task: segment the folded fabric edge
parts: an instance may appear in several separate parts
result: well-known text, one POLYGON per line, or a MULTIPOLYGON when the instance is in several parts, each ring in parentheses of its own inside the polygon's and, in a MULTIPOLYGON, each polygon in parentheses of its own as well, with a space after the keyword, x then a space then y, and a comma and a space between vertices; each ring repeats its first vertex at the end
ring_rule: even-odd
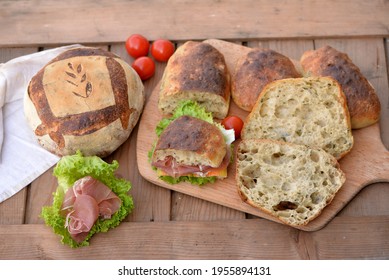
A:
POLYGON ((58 162, 59 159, 48 162, 43 166, 42 165, 42 170, 38 170, 22 180, 11 189, 6 190, 0 193, 0 203, 1 203, 9 198, 10 198, 31 183, 46 171, 52 167, 58 162), (43 172, 41 171, 44 170, 43 172))

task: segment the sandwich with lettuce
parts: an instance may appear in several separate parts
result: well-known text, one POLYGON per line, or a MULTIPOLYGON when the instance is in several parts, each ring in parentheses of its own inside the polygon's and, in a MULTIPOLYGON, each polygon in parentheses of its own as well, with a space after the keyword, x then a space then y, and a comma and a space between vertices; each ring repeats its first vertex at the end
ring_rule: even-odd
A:
POLYGON ((227 178, 227 167, 231 161, 232 155, 231 143, 235 140, 234 134, 234 130, 227 130, 220 124, 214 121, 211 113, 207 112, 201 105, 194 101, 184 101, 176 109, 172 117, 162 119, 158 124, 156 128, 156 132, 158 139, 151 153, 151 164, 156 170, 159 178, 169 183, 174 184, 185 181, 197 185, 203 185, 207 183, 212 183, 219 179, 227 178))
POLYGON ((122 220, 131 212, 134 206, 132 198, 128 193, 131 187, 130 182, 122 178, 115 177, 115 172, 119 166, 117 161, 114 161, 110 164, 95 156, 84 157, 80 152, 75 153, 77 154, 62 157, 55 167, 53 171, 58 180, 58 186, 53 196, 53 205, 43 207, 41 215, 47 225, 53 228, 54 232, 61 236, 61 242, 72 247, 76 247, 87 246, 92 236, 97 233, 104 232, 119 225, 122 220))

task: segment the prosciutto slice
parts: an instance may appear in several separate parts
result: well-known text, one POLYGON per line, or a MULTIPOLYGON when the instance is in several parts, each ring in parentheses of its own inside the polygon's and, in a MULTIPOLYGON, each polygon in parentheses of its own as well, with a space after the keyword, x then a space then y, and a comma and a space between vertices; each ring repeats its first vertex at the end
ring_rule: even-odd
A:
POLYGON ((65 225, 72 237, 76 242, 80 242, 84 240, 99 216, 105 219, 109 219, 121 206, 121 199, 105 185, 99 181, 90 176, 85 177, 80 179, 75 182, 72 188, 67 191, 62 206, 62 210, 66 216, 66 221, 65 225))
POLYGON ((179 164, 173 157, 169 156, 162 160, 157 161, 152 163, 153 166, 160 169, 164 172, 173 177, 177 177, 184 176, 192 174, 197 174, 201 176, 205 177, 209 171, 215 171, 224 169, 228 166, 230 159, 231 153, 229 148, 227 148, 227 152, 222 162, 219 167, 215 168, 210 166, 200 165, 194 166, 179 164))

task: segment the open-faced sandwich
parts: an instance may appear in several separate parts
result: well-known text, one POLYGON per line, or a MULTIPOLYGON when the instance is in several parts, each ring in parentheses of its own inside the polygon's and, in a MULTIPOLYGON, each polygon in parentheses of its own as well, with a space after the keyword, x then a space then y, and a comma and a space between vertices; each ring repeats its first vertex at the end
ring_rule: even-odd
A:
POLYGON ((61 242, 72 247, 79 247, 89 245, 89 241, 92 236, 97 233, 106 231, 119 225, 122 220, 133 210, 133 202, 132 197, 127 194, 132 185, 124 179, 116 177, 114 173, 118 167, 118 162, 114 161, 110 164, 95 156, 84 157, 79 151, 74 155, 62 157, 54 169, 54 174, 58 180, 58 186, 54 196, 52 205, 43 207, 41 215, 47 225, 53 228, 54 232, 62 237, 61 242))
POLYGON ((171 118, 164 118, 158 125, 156 129, 158 139, 151 155, 151 164, 157 171, 158 177, 169 183, 175 183, 187 181, 193 184, 202 185, 209 182, 213 182, 217 179, 227 177, 227 168, 231 160, 231 144, 235 139, 233 130, 226 130, 219 124, 214 122, 212 115, 194 101, 184 101, 179 106, 171 118))

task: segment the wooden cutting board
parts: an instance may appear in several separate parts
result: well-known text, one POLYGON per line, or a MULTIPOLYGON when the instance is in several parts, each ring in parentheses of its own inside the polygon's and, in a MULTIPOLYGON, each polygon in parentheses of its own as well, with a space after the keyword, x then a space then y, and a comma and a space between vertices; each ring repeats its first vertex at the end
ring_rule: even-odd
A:
MULTIPOLYGON (((333 200, 323 211, 320 216, 313 220, 308 225, 295 227, 305 231, 314 231, 323 228, 363 187, 376 182, 389 182, 389 153, 381 142, 379 123, 365 128, 353 131, 354 139, 353 150, 340 161, 341 169, 346 173, 346 181, 333 200)), ((238 194, 235 178, 235 159, 228 169, 228 177, 213 184, 208 184, 201 187, 187 183, 171 185, 159 179, 149 163, 148 153, 156 140, 155 127, 162 117, 157 105, 158 101, 159 83, 146 104, 140 120, 137 141, 137 161, 140 174, 147 180, 157 185, 176 191, 254 215, 281 223, 279 220, 243 202, 238 194)), ((213 39, 204 41, 212 45, 224 54, 228 68, 233 72, 236 61, 242 54, 250 49, 240 45, 213 39)), ((229 115, 238 115, 244 120, 249 113, 238 108, 231 100, 229 115)))

